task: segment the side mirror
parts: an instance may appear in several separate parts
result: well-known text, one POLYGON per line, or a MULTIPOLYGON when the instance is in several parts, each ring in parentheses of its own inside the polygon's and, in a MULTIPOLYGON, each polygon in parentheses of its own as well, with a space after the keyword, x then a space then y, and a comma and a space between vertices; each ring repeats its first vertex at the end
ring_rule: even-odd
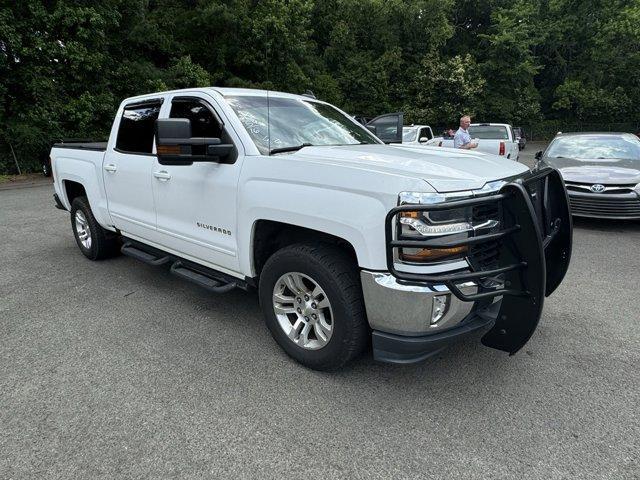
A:
POLYGON ((181 140, 191 138, 191 121, 188 119, 174 118, 172 119, 160 119, 156 120, 156 136, 158 145, 165 145, 172 142, 181 140))
POLYGON ((420 137, 419 139, 419 143, 425 143, 429 141, 429 138, 427 137, 420 137))
POLYGON ((536 151, 535 158, 536 160, 540 160, 542 158, 543 154, 543 152, 542 151, 538 151, 537 153, 536 151))
POLYGON ((211 157, 213 161, 221 162, 228 157, 232 152, 235 147, 231 144, 222 144, 220 139, 214 138, 210 138, 213 142, 207 145, 207 156, 211 157))
POLYGON ((157 119, 155 126, 157 153, 159 163, 165 165, 189 165, 194 162, 223 162, 230 155, 234 148, 233 144, 222 144, 220 138, 206 137, 191 137, 191 120, 183 118, 172 118, 168 119, 157 119), (197 152, 194 154, 194 146, 197 152))

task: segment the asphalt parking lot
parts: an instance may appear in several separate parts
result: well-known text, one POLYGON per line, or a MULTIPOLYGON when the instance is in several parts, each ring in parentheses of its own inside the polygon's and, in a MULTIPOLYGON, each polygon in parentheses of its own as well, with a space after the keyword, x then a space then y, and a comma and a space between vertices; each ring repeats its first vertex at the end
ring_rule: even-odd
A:
MULTIPOLYGON (((51 185, 0 191, 0 478, 428 478, 638 478, 640 474, 640 295, 640 224, 580 220, 575 223, 573 259, 566 280, 547 302, 539 328, 524 349, 513 358, 472 341, 458 345, 417 366, 393 366, 374 363, 368 354, 338 373, 327 374, 307 370, 288 358, 271 338, 262 320, 256 294, 236 291, 217 297, 156 267, 147 266, 124 256, 101 262, 86 261, 74 243, 67 214, 53 208, 51 185)), ((531 145, 521 159, 529 164, 536 149, 531 145)))

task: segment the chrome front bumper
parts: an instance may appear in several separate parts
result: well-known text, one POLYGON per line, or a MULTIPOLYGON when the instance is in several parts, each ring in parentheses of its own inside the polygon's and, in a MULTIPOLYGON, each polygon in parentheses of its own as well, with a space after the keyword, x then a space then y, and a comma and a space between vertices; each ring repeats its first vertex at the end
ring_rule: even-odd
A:
MULTIPOLYGON (((413 363, 421 361, 441 351, 450 344, 471 336, 481 337, 494 326, 502 300, 499 296, 489 306, 485 300, 481 309, 474 308, 477 302, 468 302, 460 300, 443 285, 426 286, 414 284, 400 284, 391 274, 384 272, 374 272, 363 270, 361 276, 366 311, 372 331, 373 356, 375 360, 391 363, 413 363), (447 300, 447 307, 443 316, 435 324, 431 323, 434 300, 436 296, 445 296, 447 300)), ((476 293, 478 289, 471 281, 460 286, 460 290, 466 295, 476 293)))
MULTIPOLYGON (((373 330, 407 336, 418 336, 438 333, 458 326, 472 311, 475 302, 466 302, 459 299, 449 291, 447 287, 443 285, 428 286, 398 283, 397 279, 388 272, 374 272, 361 270, 361 279, 366 311, 370 326, 373 330), (434 300, 435 296, 445 296, 447 300, 447 307, 441 319, 434 324, 431 323, 434 300)), ((477 287, 470 282, 461 286, 461 290, 466 294, 476 293, 477 287)))

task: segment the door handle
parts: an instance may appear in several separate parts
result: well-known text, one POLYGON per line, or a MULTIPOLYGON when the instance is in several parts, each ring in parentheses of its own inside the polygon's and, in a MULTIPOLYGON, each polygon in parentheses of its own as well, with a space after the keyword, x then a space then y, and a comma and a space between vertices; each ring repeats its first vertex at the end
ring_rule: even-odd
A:
POLYGON ((116 165, 112 164, 108 164, 104 166, 104 170, 108 172, 112 173, 116 172, 117 168, 116 165))
POLYGON ((158 171, 153 173, 154 177, 161 181, 167 181, 171 179, 171 175, 166 171, 162 170, 163 171, 158 171))

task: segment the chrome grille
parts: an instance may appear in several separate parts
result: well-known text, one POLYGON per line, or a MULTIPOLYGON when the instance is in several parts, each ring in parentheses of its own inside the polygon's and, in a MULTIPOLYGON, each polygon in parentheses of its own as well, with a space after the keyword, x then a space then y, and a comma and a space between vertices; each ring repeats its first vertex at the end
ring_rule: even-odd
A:
POLYGON ((620 195, 593 194, 589 195, 579 195, 571 194, 569 195, 571 211, 573 215, 603 218, 640 218, 640 198, 634 192, 620 195))
MULTIPOLYGON (((499 251, 500 245, 500 241, 494 241, 470 246, 469 251, 469 261, 475 270, 480 270, 496 268, 498 264, 499 251)), ((487 220, 493 219, 502 221, 499 203, 490 203, 488 204, 473 206, 472 213, 473 223, 481 223, 487 220)))
MULTIPOLYGON (((635 184, 601 184, 604 186, 604 190, 600 193, 618 194, 623 193, 632 193, 635 186, 635 184)), ((591 188, 595 183, 571 182, 565 182, 565 185, 568 191, 571 191, 585 193, 591 193, 591 188)))

